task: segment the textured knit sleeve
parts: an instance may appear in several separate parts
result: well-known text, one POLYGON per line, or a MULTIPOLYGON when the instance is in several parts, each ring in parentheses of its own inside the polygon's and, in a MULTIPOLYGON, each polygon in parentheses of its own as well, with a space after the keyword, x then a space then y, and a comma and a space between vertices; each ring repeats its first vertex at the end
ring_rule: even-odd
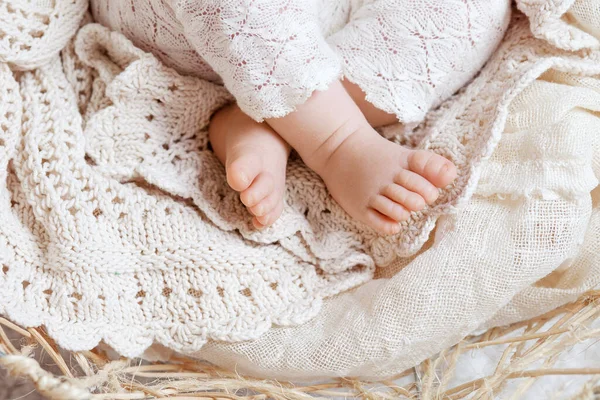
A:
POLYGON ((285 116, 308 99, 313 91, 326 89, 341 73, 341 65, 337 56, 327 44, 319 27, 317 11, 313 1, 299 0, 179 0, 173 2, 174 11, 184 28, 186 36, 200 55, 221 77, 225 86, 233 95, 243 111, 257 121, 285 116))

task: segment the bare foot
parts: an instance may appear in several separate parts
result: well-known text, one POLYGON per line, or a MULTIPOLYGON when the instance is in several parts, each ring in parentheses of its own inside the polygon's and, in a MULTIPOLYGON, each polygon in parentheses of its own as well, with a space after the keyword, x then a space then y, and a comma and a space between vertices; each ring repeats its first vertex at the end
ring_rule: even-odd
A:
POLYGON ((289 145, 268 125, 264 123, 257 123, 241 111, 237 105, 230 105, 218 111, 213 118, 209 127, 209 136, 216 155, 226 167, 227 181, 231 188, 240 192, 240 199, 254 217, 252 223, 257 229, 261 229, 274 223, 281 214, 283 207, 283 199, 285 188, 286 166, 290 150, 289 145))
POLYGON ((324 180, 332 196, 352 217, 365 223, 384 235, 395 234, 400 231, 399 222, 408 219, 411 211, 418 211, 437 200, 439 189, 448 186, 456 177, 456 166, 446 159, 429 151, 415 151, 404 148, 385 139, 369 126, 358 128, 341 129, 330 137, 334 145, 324 144, 306 161, 324 180))
MULTIPOLYGON (((449 185, 456 177, 456 167, 449 160, 430 152, 409 150, 391 142, 380 136, 370 125, 364 114, 340 82, 336 81, 331 84, 327 90, 314 92, 308 100, 286 116, 267 120, 269 124, 297 151, 307 165, 322 177, 332 196, 350 216, 370 226, 382 234, 397 234, 400 230, 399 222, 409 219, 410 211, 417 211, 434 202, 438 196, 438 189, 449 185)), ((371 123, 381 117, 374 114, 371 123)))

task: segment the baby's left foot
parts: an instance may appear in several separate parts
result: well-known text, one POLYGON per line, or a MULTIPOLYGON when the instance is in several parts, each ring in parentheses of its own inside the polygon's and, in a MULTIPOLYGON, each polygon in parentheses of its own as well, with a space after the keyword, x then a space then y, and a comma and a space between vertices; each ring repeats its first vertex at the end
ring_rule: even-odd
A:
POLYGON ((210 140, 216 155, 226 167, 227 181, 231 188, 239 192, 241 201, 253 216, 252 223, 258 230, 271 225, 278 219, 282 212, 285 189, 286 167, 290 149, 289 145, 265 123, 258 123, 246 115, 234 104, 219 111, 213 118, 209 127, 210 140))
POLYGON ((456 167, 448 160, 431 152, 420 150, 416 151, 405 148, 393 143, 382 137, 370 127, 351 129, 349 134, 341 134, 337 137, 331 136, 330 141, 336 143, 333 147, 326 144, 305 160, 323 179, 333 197, 350 216, 370 226, 383 235, 397 234, 400 230, 399 222, 409 219, 410 211, 420 211, 428 204, 432 204, 438 197, 438 189, 450 184, 457 176, 456 167))

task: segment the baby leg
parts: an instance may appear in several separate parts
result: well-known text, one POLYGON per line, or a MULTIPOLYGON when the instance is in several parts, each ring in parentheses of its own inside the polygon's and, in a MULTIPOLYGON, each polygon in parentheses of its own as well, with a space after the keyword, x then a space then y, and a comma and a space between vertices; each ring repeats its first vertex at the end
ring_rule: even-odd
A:
MULTIPOLYGON (((502 39, 510 18, 511 0, 434 0, 427 2, 414 2, 402 0, 351 0, 352 6, 349 22, 340 30, 329 37, 327 41, 339 55, 342 63, 345 82, 351 82, 364 91, 366 101, 384 112, 395 115, 402 123, 412 124, 421 122, 429 110, 437 106, 473 78, 490 56, 502 39)), ((354 99, 353 90, 348 90, 354 99)))
POLYGON ((366 100, 366 95, 359 86, 346 79, 341 82, 341 83, 355 103, 360 109, 368 123, 374 128, 393 124, 399 122, 397 116, 394 114, 386 112, 378 108, 366 100))
POLYGON ((456 178, 456 168, 449 160, 430 152, 410 150, 392 143, 379 136, 371 127, 399 121, 407 123, 421 122, 428 110, 437 105, 472 78, 499 42, 508 21, 510 1, 493 2, 491 6, 481 0, 441 1, 437 4, 415 7, 413 3, 400 0, 363 1, 353 12, 349 23, 328 40, 344 61, 344 84, 335 81, 327 91, 317 92, 294 112, 282 118, 268 120, 269 124, 296 149, 305 162, 322 177, 333 197, 352 216, 384 234, 394 234, 400 230, 398 222, 408 219, 410 211, 418 211, 436 200, 439 189, 451 183, 456 178))
POLYGON ((213 118, 209 127, 209 137, 215 154, 226 168, 227 180, 232 189, 240 192, 240 199, 254 217, 252 221, 256 228, 261 229, 274 223, 280 215, 283 209, 283 199, 285 187, 286 167, 290 149, 289 145, 266 123, 259 123, 253 120, 241 111, 237 105, 233 104, 218 111, 213 118))

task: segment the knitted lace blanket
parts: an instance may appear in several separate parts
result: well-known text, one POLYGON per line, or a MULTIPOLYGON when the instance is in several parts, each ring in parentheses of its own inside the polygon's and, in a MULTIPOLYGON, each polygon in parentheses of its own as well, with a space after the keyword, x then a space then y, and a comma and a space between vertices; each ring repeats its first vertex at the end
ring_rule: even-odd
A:
MULTIPOLYGON (((182 76, 131 44, 126 38, 88 20, 86 0, 24 1, 0 0, 0 308, 0 313, 25 326, 45 325, 49 334, 68 350, 84 350, 104 341, 126 356, 137 356, 155 342, 185 353, 200 350, 207 342, 223 344, 262 337, 272 326, 293 327, 315 318, 325 299, 378 277, 387 277, 385 267, 407 261, 425 245, 439 217, 448 217, 472 202, 473 193, 494 203, 464 218, 480 221, 508 208, 503 199, 536 200, 524 222, 543 225, 547 240, 533 253, 509 252, 523 262, 549 257, 557 268, 583 240, 592 209, 591 191, 598 185, 598 139, 582 131, 566 130, 570 136, 516 135, 499 147, 503 131, 516 131, 532 117, 522 99, 522 115, 512 101, 549 69, 565 77, 600 74, 597 38, 561 18, 574 1, 521 1, 519 6, 529 19, 518 12, 501 47, 475 81, 429 116, 425 124, 409 132, 396 125, 383 132, 395 142, 440 153, 456 163, 460 175, 434 206, 414 214, 395 237, 381 237, 354 221, 330 198, 322 181, 296 158, 289 164, 285 211, 277 223, 261 233, 252 229, 246 209, 226 183, 224 169, 207 146, 207 126, 211 113, 232 99, 222 87, 195 78, 182 76), (552 240, 560 251, 550 251, 552 240), (560 224, 548 225, 555 216, 560 224)), ((441 313, 469 288, 452 289, 450 282, 460 281, 462 269, 444 270, 451 279, 439 281, 440 304, 426 304, 420 312, 441 313)), ((530 270, 516 290, 513 274, 499 274, 489 292, 511 297, 552 270, 530 270)), ((463 335, 490 320, 506 302, 489 308, 452 337, 463 335)), ((476 242, 483 232, 473 229, 462 232, 459 243, 476 242)), ((480 249, 513 248, 521 243, 485 241, 480 249)), ((438 251, 452 245, 439 234, 426 247, 438 251)), ((567 111, 578 97, 556 92, 567 111)), ((594 112, 600 111, 599 102, 589 101, 584 105, 594 112)), ((494 321, 501 323, 516 319, 512 314, 494 321)), ((408 292, 426 283, 416 280, 408 292)), ((588 94, 597 100, 599 95, 591 87, 588 94)), ((506 229, 521 230, 517 223, 506 229)))

